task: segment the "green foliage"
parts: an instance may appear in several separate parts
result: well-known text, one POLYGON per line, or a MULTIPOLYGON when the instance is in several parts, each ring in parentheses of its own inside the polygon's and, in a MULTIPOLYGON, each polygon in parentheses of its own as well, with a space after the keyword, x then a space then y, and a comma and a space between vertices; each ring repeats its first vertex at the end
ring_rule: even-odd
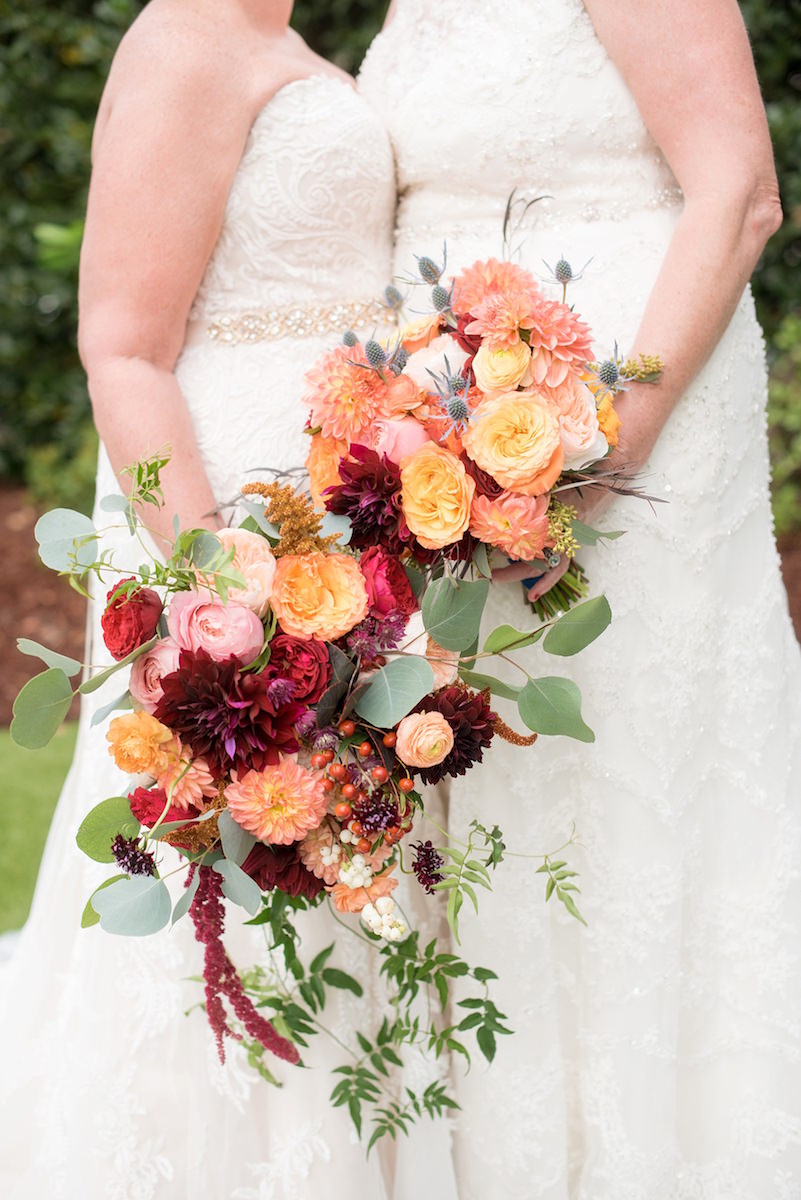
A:
POLYGON ((769 408, 770 443, 773 466, 773 500, 777 531, 782 534, 801 527, 801 311, 786 317, 779 327, 774 343, 776 355, 771 374, 769 408))

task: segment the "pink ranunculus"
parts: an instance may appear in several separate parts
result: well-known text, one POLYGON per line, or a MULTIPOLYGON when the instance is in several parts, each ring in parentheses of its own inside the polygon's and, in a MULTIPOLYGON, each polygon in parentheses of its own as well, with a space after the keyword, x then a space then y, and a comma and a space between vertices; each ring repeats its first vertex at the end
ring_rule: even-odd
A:
POLYGON ((560 427, 561 441, 565 456, 564 470, 579 469, 605 456, 609 447, 599 425, 595 398, 590 390, 573 372, 569 372, 563 382, 555 387, 544 389, 557 407, 560 427))
POLYGON ((379 454, 385 454, 392 462, 399 464, 406 458, 431 440, 424 426, 415 417, 406 417, 396 420, 381 421, 377 423, 373 447, 379 454))
POLYGON ((400 612, 404 617, 408 617, 417 609, 418 605, 406 573, 398 560, 387 553, 380 547, 372 547, 362 553, 359 564, 367 587, 370 615, 374 617, 383 617, 392 612, 400 612))
POLYGON ((251 609, 233 602, 225 604, 213 595, 190 591, 176 593, 171 599, 167 620, 169 633, 181 649, 197 652, 203 650, 214 660, 221 661, 232 657, 246 665, 260 653, 264 640, 264 629, 261 621, 251 609))
POLYGON ((156 643, 150 650, 135 660, 131 669, 129 688, 133 697, 145 711, 152 714, 163 694, 161 683, 162 678, 176 670, 179 664, 180 648, 172 638, 165 638, 156 643))

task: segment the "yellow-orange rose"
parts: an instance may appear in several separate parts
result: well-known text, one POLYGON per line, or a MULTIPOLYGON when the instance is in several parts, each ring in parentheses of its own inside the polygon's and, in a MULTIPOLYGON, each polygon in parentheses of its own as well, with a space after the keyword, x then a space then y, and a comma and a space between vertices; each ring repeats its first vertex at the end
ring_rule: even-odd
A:
POLYGON ((432 338, 437 336, 442 323, 442 317, 441 313, 437 313, 424 316, 415 321, 408 324, 401 329, 399 336, 401 343, 410 355, 422 347, 428 345, 432 338))
POLYGON ((334 438, 319 435, 312 436, 311 443, 305 466, 309 476, 310 491, 313 502, 317 508, 324 509, 325 505, 322 493, 327 488, 342 483, 338 469, 340 461, 348 456, 347 442, 334 438))
POLYGON ((148 774, 155 777, 165 771, 169 764, 169 749, 173 739, 172 732, 151 715, 143 711, 122 715, 112 720, 106 736, 109 746, 109 751, 118 767, 129 774, 148 774))
POLYGON ((483 343, 474 357, 472 366, 477 386, 482 392, 491 394, 507 391, 527 382, 527 377, 531 362, 531 350, 525 342, 519 340, 515 345, 492 350, 487 342, 483 343))
POLYGON ((452 727, 441 713, 434 711, 411 713, 402 719, 397 728, 397 739, 395 751, 400 761, 409 767, 424 768, 432 767, 444 761, 454 745, 454 735, 452 727))
POLYGON ((271 599, 271 604, 282 631, 295 637, 333 640, 347 633, 366 616, 368 609, 368 594, 364 578, 355 559, 345 554, 325 554, 317 552, 303 555, 285 555, 278 560, 271 599))
POLYGON ((468 528, 475 483, 467 474, 461 461, 450 451, 432 442, 423 446, 406 460, 401 470, 401 504, 408 526, 424 548, 435 549, 458 541, 468 528))
POLYGON ((478 407, 462 435, 463 445, 469 457, 492 476, 502 487, 535 496, 548 492, 560 475, 564 462, 558 413, 548 399, 533 391, 505 393, 485 400, 478 407))

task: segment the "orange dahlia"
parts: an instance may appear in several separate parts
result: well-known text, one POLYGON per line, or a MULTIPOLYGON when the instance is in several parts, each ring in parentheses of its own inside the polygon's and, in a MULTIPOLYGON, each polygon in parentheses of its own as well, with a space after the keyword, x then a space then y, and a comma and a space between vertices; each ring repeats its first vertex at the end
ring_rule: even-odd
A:
POLYGON ((267 766, 261 771, 250 770, 229 784, 224 792, 229 812, 236 822, 260 840, 268 844, 286 845, 303 838, 322 821, 328 807, 328 797, 322 786, 322 774, 302 767, 293 756, 282 756, 277 764, 267 766))
POLYGON ((536 497, 506 491, 496 498, 476 494, 471 508, 470 533, 481 541, 495 546, 513 559, 530 561, 540 556, 548 540, 549 532, 549 522, 547 514, 549 498, 543 495, 536 497))
POLYGON ((368 435, 373 421, 380 416, 387 415, 387 386, 378 373, 369 367, 362 348, 340 345, 323 357, 306 375, 307 390, 303 402, 310 407, 312 426, 319 426, 323 436, 351 443, 358 442, 362 435, 368 435))

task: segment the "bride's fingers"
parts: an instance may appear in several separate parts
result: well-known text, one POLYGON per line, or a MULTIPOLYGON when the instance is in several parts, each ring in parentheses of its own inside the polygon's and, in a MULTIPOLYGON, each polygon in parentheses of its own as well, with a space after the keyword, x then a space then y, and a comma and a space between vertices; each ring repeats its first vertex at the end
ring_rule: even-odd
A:
POLYGON ((534 563, 526 562, 516 562, 504 567, 492 570, 492 577, 493 581, 500 581, 507 582, 520 580, 531 579, 540 575, 537 567, 534 563))
POLYGON ((570 567, 570 558, 564 554, 558 566, 546 572, 536 580, 535 584, 528 590, 527 597, 530 602, 535 602, 558 582, 570 567))

